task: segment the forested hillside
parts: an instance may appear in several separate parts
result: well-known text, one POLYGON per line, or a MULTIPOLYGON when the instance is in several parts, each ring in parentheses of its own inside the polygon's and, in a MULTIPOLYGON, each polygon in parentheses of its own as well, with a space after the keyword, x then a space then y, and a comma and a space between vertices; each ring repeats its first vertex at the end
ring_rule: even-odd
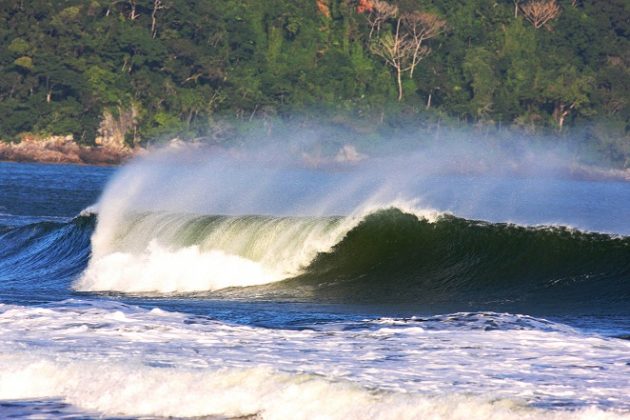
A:
POLYGON ((124 134, 127 143, 133 144, 173 133, 196 138, 215 130, 220 119, 243 120, 310 115, 326 120, 366 121, 375 126, 412 124, 423 121, 563 133, 579 127, 582 137, 620 166, 630 166, 630 2, 624 0, 403 0, 390 2, 371 0, 0 0, 0 139, 15 140, 22 133, 73 135, 78 143, 93 144, 102 121, 124 134))

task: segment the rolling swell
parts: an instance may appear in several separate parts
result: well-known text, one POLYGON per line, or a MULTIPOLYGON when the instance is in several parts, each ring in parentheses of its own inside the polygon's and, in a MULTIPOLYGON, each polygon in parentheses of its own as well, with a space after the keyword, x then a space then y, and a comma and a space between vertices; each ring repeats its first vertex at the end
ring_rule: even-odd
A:
POLYGON ((630 238, 583 232, 563 227, 525 227, 508 224, 494 224, 468 220, 446 215, 431 223, 393 208, 370 214, 328 252, 320 253, 300 276, 267 287, 262 293, 275 293, 296 298, 305 297, 328 300, 384 302, 469 303, 474 305, 491 303, 522 304, 544 303, 562 305, 626 305, 630 298, 630 238))
POLYGON ((5 226, 0 228, 0 291, 18 291, 22 289, 29 293, 35 290, 45 290, 67 288, 72 279, 81 273, 87 264, 90 254, 90 239, 95 227, 96 216, 90 215, 77 217, 68 222, 42 222, 16 227, 9 227, 5 226))

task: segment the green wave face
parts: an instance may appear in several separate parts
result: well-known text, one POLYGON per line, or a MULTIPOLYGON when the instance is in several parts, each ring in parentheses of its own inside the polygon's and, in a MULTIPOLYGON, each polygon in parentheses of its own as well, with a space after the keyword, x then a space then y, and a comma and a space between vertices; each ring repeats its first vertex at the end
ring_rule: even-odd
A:
POLYGON ((467 220, 451 216, 443 216, 433 223, 395 209, 378 211, 368 216, 328 252, 320 253, 302 275, 273 286, 275 290, 297 297, 301 294, 320 299, 351 300, 378 302, 415 302, 436 303, 459 302, 481 303, 498 302, 544 303, 562 305, 575 305, 605 303, 622 305, 630 301, 630 238, 583 232, 561 227, 523 227, 506 224, 492 224, 467 220))

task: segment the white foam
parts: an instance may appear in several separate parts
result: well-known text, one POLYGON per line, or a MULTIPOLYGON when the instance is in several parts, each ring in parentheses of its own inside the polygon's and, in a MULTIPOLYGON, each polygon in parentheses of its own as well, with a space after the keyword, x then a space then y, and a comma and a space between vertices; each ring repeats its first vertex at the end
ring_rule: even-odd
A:
POLYGON ((229 324, 205 318, 157 309, 147 310, 112 302, 68 301, 42 308, 0 304, 0 399, 58 398, 84 409, 112 415, 155 415, 172 416, 213 415, 237 416, 258 413, 264 418, 506 418, 627 418, 630 411, 627 356, 630 349, 628 341, 591 336, 546 321, 506 314, 455 314, 427 319, 383 319, 315 325, 306 330, 273 329, 229 324), (484 320, 503 326, 496 331, 483 330, 484 320), (465 328, 469 318, 473 329, 465 328))
POLYGON ((202 291, 211 291, 228 287, 235 287, 257 285, 279 280, 283 278, 283 273, 272 272, 259 263, 236 255, 231 255, 219 250, 203 252, 196 246, 187 247, 171 251, 152 241, 144 252, 137 255, 132 253, 116 252, 92 260, 89 266, 73 287, 78 290, 101 291, 120 291, 130 293, 150 292, 169 293, 184 293, 202 291))
POLYGON ((8 399, 60 397, 66 402, 86 410, 112 415, 145 416, 176 416, 181 417, 215 415, 231 417, 257 415, 265 419, 396 419, 422 418, 443 419, 550 419, 620 419, 629 417, 613 412, 606 412, 593 408, 569 412, 554 412, 532 409, 508 400, 490 401, 475 397, 457 396, 430 398, 417 394, 373 391, 351 383, 330 381, 313 375, 280 373, 268 368, 236 369, 221 369, 213 371, 149 367, 130 363, 107 364, 90 362, 76 362, 62 363, 40 358, 0 357, 0 398, 8 399))
POLYGON ((98 203, 95 203, 83 209, 79 214, 79 216, 87 216, 98 215, 99 208, 98 203))

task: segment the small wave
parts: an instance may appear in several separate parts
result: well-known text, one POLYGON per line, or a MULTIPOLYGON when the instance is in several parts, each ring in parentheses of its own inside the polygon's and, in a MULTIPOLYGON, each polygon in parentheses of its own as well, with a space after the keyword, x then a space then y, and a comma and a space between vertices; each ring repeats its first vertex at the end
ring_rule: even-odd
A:
POLYGON ((426 317, 415 316, 407 318, 382 318, 364 321, 380 326, 389 325, 412 328, 419 327, 425 330, 452 330, 469 331, 474 330, 493 331, 497 330, 506 331, 516 331, 531 330, 575 334, 576 330, 566 325, 522 314, 499 313, 489 312, 459 312, 442 315, 437 315, 426 317))
POLYGON ((535 419, 543 417, 553 419, 618 419, 629 418, 623 414, 593 408, 571 411, 553 411, 529 408, 515 401, 504 399, 490 401, 479 398, 456 395, 440 398, 427 397, 417 394, 373 391, 348 382, 330 381, 314 375, 281 373, 269 368, 225 369, 210 372, 187 369, 162 368, 120 363, 108 364, 81 362, 60 363, 49 359, 6 357, 0 357, 0 399, 10 399, 62 397, 63 401, 83 409, 108 415, 189 417, 213 415, 231 417, 256 416, 266 419, 300 418, 363 419, 431 418, 442 419, 535 419))
POLYGON ((31 291, 38 289, 46 289, 50 287, 67 287, 68 283, 84 270, 90 255, 90 239, 94 230, 95 218, 86 216, 77 218, 64 222, 57 222, 45 221, 14 227, 10 227, 0 230, 0 290, 7 288, 12 289, 27 288, 31 291))
POLYGON ((77 217, 89 217, 98 215, 98 204, 94 204, 87 207, 82 210, 81 211, 77 217))

